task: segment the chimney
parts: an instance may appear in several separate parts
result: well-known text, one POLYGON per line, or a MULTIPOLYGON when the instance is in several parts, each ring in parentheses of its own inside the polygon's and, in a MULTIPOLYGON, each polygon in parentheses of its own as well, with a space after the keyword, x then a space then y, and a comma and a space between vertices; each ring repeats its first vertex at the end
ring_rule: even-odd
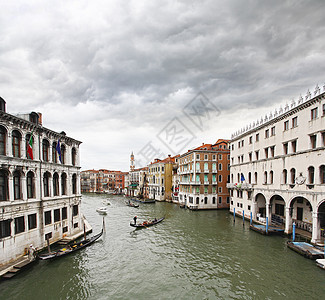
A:
POLYGON ((6 112, 6 101, 4 99, 0 97, 0 111, 6 112))
POLYGON ((42 127, 42 113, 38 112, 39 118, 38 122, 40 126, 41 125, 42 127))

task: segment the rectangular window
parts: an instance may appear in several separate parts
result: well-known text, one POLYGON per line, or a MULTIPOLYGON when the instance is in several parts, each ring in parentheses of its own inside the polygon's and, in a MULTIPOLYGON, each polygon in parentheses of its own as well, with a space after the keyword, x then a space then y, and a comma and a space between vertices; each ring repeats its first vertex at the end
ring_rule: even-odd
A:
POLYGON ((11 220, 2 220, 4 221, 0 221, 0 239, 11 236, 11 220))
POLYGON ((68 219, 67 218, 67 207, 63 207, 62 210, 62 220, 68 219))
POLYGON ((78 228, 78 222, 76 223, 74 223, 74 228, 78 228))
POLYGON ((259 134, 257 132, 256 137, 256 142, 260 141, 259 140, 259 134))
POLYGON ((222 170, 222 164, 220 162, 218 168, 220 170, 222 170))
POLYGON ((208 155, 204 155, 204 160, 208 160, 208 155))
POLYGON ((317 138, 317 136, 315 135, 311 135, 310 138, 311 148, 314 149, 316 148, 317 138))
POLYGON ((60 221, 60 209, 55 209, 54 212, 54 222, 56 222, 60 221))
POLYGON ((268 158, 268 148, 263 149, 265 150, 265 158, 268 158))
POLYGON ((63 227, 62 232, 64 233, 68 231, 68 226, 64 226, 66 227, 63 227))
POLYGON ((222 160, 222 154, 219 154, 218 157, 219 160, 222 160))
POLYGON ((251 163, 252 159, 252 152, 250 152, 249 155, 249 160, 251 163))
POLYGON ((288 143, 284 143, 283 145, 283 149, 284 155, 287 155, 288 153, 288 143))
POLYGON ((222 187, 218 187, 218 193, 222 193, 222 187))
POLYGON ((322 146, 325 146, 325 132, 322 132, 322 146))
POLYGON ((212 159, 215 160, 216 160, 216 155, 212 155, 212 159))
POLYGON ((265 132, 265 138, 269 138, 269 129, 266 129, 265 132))
POLYGON ((298 120, 297 122, 298 117, 294 117, 292 120, 292 128, 294 128, 298 126, 298 120))
POLYGON ((317 119, 318 115, 318 108, 315 108, 311 110, 311 120, 313 120, 317 119))
POLYGON ((297 140, 291 142, 292 146, 292 152, 295 153, 297 152, 297 140))
POLYGON ((230 200, 228 195, 227 198, 227 204, 229 204, 229 200, 230 200))
POLYGON ((47 211, 44 213, 45 219, 45 225, 51 224, 52 223, 51 216, 51 211, 47 211))
POLYGON ((256 160, 259 160, 259 150, 255 151, 255 156, 256 160))
POLYGON ((274 157, 275 153, 275 146, 271 146, 270 149, 270 156, 273 157, 274 157))
POLYGON ((196 156, 197 161, 198 160, 200 159, 200 155, 198 153, 196 156))
POLYGON ((73 208, 73 216, 77 216, 78 214, 78 205, 74 205, 73 208))
POLYGON ((285 121, 284 124, 284 131, 288 130, 289 128, 289 121, 285 121))
POLYGON ((15 218, 15 234, 18 234, 25 231, 25 221, 24 216, 19 217, 15 218))
POLYGON ((253 137, 251 135, 249 138, 249 144, 252 144, 253 137))
POLYGON ((275 127, 272 127, 271 130, 271 136, 275 136, 275 127))
POLYGON ((218 181, 221 182, 222 182, 222 175, 219 175, 218 177, 218 181))
POLYGON ((29 230, 33 229, 37 227, 37 222, 36 213, 34 214, 28 215, 28 230, 29 230))
POLYGON ((205 194, 208 193, 208 187, 204 187, 204 192, 205 194))
POLYGON ((238 148, 242 147, 241 146, 241 142, 239 140, 238 142, 238 148))
POLYGON ((222 197, 218 197, 218 201, 220 205, 222 202, 222 197))
POLYGON ((325 104, 323 104, 322 107, 322 116, 325 116, 325 104))

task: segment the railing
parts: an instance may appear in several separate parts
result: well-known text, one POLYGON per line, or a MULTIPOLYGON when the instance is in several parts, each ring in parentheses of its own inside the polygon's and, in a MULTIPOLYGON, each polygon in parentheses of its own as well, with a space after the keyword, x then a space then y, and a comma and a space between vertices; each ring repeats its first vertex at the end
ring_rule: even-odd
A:
POLYGON ((296 225, 296 228, 304 230, 310 232, 312 232, 312 225, 313 224, 302 221, 293 219, 293 223, 294 221, 296 225))
POLYGON ((209 181, 204 181, 204 184, 207 185, 209 184, 209 181))
POLYGON ((204 172, 205 173, 209 173, 209 169, 206 169, 205 167, 204 172))
POLYGON ((248 183, 227 183, 226 187, 229 189, 235 188, 234 189, 248 190, 253 189, 253 185, 248 183))

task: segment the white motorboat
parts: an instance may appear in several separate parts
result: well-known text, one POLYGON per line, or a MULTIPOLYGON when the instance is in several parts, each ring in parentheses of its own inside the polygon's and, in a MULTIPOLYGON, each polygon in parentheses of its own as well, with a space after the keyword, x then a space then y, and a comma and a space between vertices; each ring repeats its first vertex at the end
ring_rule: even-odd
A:
POLYGON ((105 207, 100 207, 96 209, 97 212, 101 214, 105 214, 106 216, 107 212, 107 208, 105 207))
POLYGON ((325 269, 325 259, 316 259, 316 265, 321 268, 324 269, 325 269))

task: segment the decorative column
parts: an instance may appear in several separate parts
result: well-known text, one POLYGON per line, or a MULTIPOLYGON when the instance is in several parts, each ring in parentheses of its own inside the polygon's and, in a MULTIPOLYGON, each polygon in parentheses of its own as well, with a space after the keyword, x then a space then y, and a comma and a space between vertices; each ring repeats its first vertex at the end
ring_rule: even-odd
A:
POLYGON ((316 243, 320 238, 320 231, 318 219, 318 213, 313 211, 312 214, 312 238, 311 242, 314 243, 316 243))
POLYGON ((12 201, 10 202, 14 201, 14 193, 13 180, 13 176, 10 174, 8 177, 8 183, 9 187, 8 192, 8 197, 9 201, 12 201))
POLYGON ((12 133, 10 128, 8 131, 8 139, 6 147, 7 156, 10 156, 11 158, 12 154, 12 133))
POLYGON ((270 204, 267 204, 266 202, 266 218, 268 218, 270 222, 270 220, 269 216, 270 214, 270 204))
POLYGON ((285 207, 286 212, 285 227, 285 233, 287 234, 291 234, 292 230, 292 225, 291 208, 289 207, 285 207))
POLYGON ((26 176, 22 176, 21 178, 22 190, 22 198, 23 200, 27 200, 27 183, 26 176))

